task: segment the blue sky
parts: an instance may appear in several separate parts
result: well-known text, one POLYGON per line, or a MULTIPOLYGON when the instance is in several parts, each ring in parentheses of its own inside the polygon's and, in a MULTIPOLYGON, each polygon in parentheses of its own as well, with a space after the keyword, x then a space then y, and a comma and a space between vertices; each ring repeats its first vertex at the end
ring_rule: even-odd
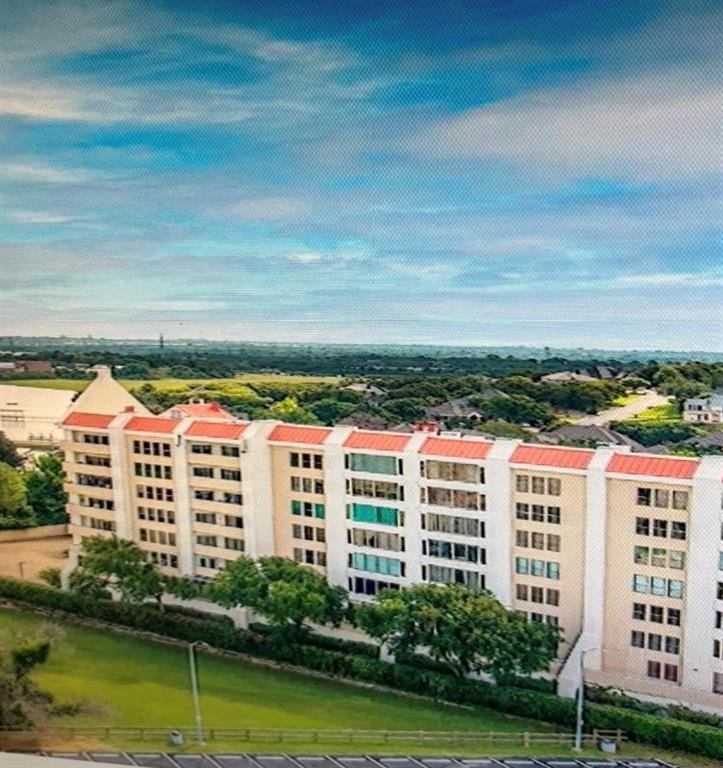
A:
POLYGON ((618 348, 721 349, 723 273, 720 236, 720 11, 708 0, 498 0, 419 2, 155 2, 148 0, 93 2, 14 0, 5 9, 0 36, 2 96, 2 333, 196 337, 251 340, 521 344, 618 348))

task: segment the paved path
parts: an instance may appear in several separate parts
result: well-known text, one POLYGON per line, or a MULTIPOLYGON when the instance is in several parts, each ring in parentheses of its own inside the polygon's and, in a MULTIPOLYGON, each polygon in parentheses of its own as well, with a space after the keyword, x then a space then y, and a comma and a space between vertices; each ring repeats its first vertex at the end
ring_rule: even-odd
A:
POLYGON ((649 390, 632 402, 626 405, 611 408, 592 416, 585 416, 574 423, 581 425, 605 425, 612 421, 617 421, 629 419, 649 408, 667 404, 670 398, 659 394, 653 390, 649 390))

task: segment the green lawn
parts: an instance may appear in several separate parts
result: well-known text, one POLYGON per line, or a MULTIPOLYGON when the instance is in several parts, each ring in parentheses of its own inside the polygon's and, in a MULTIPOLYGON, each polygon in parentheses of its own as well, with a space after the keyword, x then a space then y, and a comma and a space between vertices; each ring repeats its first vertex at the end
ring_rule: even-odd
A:
MULTIPOLYGON (((331 376, 314 376, 275 374, 243 374, 232 378, 198 379, 186 379, 168 378, 145 380, 129 380, 119 379, 119 383, 127 389, 133 389, 145 383, 149 383, 159 390, 175 390, 200 386, 209 387, 237 389, 246 384, 261 384, 266 385, 283 384, 338 384, 339 378, 331 376)), ((34 387, 65 390, 82 391, 89 384, 89 380, 59 379, 35 379, 3 380, 3 383, 18 386, 34 387)))
MULTIPOLYGON (((564 729, 539 722, 510 717, 493 710, 456 708, 258 666, 200 654, 199 673, 205 727, 394 730, 533 732, 556 731, 564 729)), ((61 647, 52 652, 50 660, 34 673, 34 679, 60 702, 86 700, 96 705, 96 712, 72 719, 59 719, 57 724, 76 725, 189 727, 193 723, 186 654, 183 650, 112 633, 65 624, 61 647)), ((431 742, 385 743, 368 742, 346 743, 305 740, 280 744, 273 741, 208 740, 206 751, 282 751, 300 754, 336 753, 437 754, 452 753, 461 755, 502 754, 551 756, 572 754, 570 748, 555 746, 487 745, 483 736, 479 745, 462 746, 431 742)), ((714 762, 636 744, 625 745, 622 752, 629 756, 656 756, 690 768, 713 768, 714 762)), ((40 616, 0 609, 0 631, 29 632, 45 621, 40 616)), ((132 750, 169 749, 163 739, 145 739, 116 735, 93 744, 132 750)), ((193 752, 198 747, 191 739, 184 748, 193 752)), ((585 754, 600 755, 596 750, 586 750, 585 754)))
POLYGON ((658 422, 678 422, 682 421, 680 413, 674 403, 668 403, 661 405, 652 407, 645 410, 633 417, 637 421, 642 421, 651 423, 658 422))
POLYGON ((616 407, 620 407, 628 405, 640 399, 641 395, 633 393, 616 398, 612 401, 612 405, 616 407))

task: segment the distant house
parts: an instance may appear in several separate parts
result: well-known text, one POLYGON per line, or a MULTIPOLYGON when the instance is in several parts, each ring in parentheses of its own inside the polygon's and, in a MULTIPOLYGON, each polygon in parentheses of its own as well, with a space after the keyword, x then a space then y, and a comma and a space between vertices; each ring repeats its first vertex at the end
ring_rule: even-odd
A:
POLYGON ((363 395, 373 404, 380 404, 386 399, 387 391, 380 387, 368 382, 356 382, 343 387, 344 390, 355 392, 363 395))
POLYGON ((471 400, 488 399, 495 397, 509 397, 506 393, 490 387, 475 394, 454 399, 426 409, 425 414, 427 420, 434 421, 444 421, 450 419, 462 419, 472 421, 481 421, 484 417, 479 407, 473 404, 471 400))
POLYGON ((636 441, 621 433, 607 428, 603 426, 593 425, 567 424, 552 431, 538 434, 538 440, 543 443, 552 444, 583 444, 587 446, 606 445, 616 445, 627 446, 636 451, 644 451, 644 447, 636 441))
POLYGON ((377 431, 390 429, 392 423, 383 417, 363 410, 359 410, 349 415, 337 422, 337 426, 351 426, 367 430, 377 431))
POLYGON ((547 374, 541 377, 540 381, 553 383, 576 382, 614 381, 623 378, 625 374, 621 371, 607 366, 593 366, 588 369, 580 369, 569 371, 563 371, 547 374))
POLYGON ((706 435, 694 436, 684 441, 682 445, 690 445, 697 448, 714 452, 723 452, 723 431, 713 431, 706 435))
POLYGON ((710 396, 703 398, 691 398, 685 401, 683 412, 683 421, 691 423, 723 423, 723 394, 719 393, 715 393, 710 396))
POLYGON ((50 362, 41 360, 17 360, 19 361, 5 362, 0 363, 0 371, 38 373, 52 373, 53 367, 50 362))

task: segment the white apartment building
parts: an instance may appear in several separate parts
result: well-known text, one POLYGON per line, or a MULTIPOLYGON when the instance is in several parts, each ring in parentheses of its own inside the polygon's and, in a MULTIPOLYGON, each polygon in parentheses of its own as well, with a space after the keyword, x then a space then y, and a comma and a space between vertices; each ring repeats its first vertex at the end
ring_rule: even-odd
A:
POLYGON ((364 602, 381 590, 423 582, 457 584, 491 590, 502 603, 534 620, 560 625, 563 635, 557 672, 562 695, 572 695, 577 685, 580 653, 584 651, 587 681, 620 688, 637 696, 715 711, 723 707, 723 457, 684 458, 634 454, 619 446, 594 450, 555 447, 424 432, 409 434, 295 425, 266 421, 240 423, 214 404, 190 404, 153 417, 103 371, 62 421, 72 535, 77 550, 84 537, 115 535, 135 540, 166 573, 209 579, 242 552, 254 557, 278 553, 314 568, 364 602))

